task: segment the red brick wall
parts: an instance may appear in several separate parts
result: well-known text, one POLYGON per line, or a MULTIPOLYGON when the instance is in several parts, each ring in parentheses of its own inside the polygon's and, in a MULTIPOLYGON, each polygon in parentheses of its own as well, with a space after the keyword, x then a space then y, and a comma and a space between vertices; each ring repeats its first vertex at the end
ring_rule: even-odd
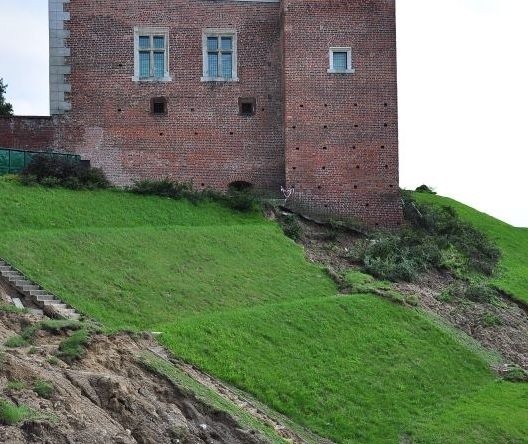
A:
POLYGON ((43 150, 48 149, 54 146, 55 130, 55 126, 53 118, 49 117, 20 117, 0 117, 0 147, 5 148, 13 148, 25 150, 43 150))
POLYGON ((355 218, 373 225, 396 226, 402 221, 398 185, 398 134, 396 56, 395 0, 283 0, 284 40, 284 62, 286 179, 289 186, 295 186, 296 192, 290 205, 315 214, 327 213, 347 218, 355 218), (329 74, 329 47, 352 47, 353 66, 356 70, 355 74, 329 74))
POLYGON ((133 180, 148 177, 168 177, 181 181, 192 181, 196 187, 209 186, 224 188, 233 181, 247 181, 259 188, 277 192, 284 183, 284 156, 281 67, 282 59, 279 46, 280 8, 279 3, 260 3, 198 0, 152 0, 140 3, 136 0, 98 1, 73 0, 66 6, 72 17, 66 24, 72 35, 68 42, 71 52, 71 75, 67 76, 72 88, 70 98, 73 110, 65 115, 60 144, 90 159, 93 165, 102 167, 116 184, 128 184, 133 180), (133 26, 157 26, 170 28, 170 71, 173 81, 168 83, 133 83, 134 51, 133 26), (235 28, 238 32, 238 74, 240 81, 236 83, 204 83, 200 81, 202 74, 202 32, 203 28, 235 28), (250 118, 239 116, 238 97, 256 97, 256 115, 250 118), (150 98, 164 95, 168 100, 168 116, 150 115, 150 98))
POLYGON ((296 191, 290 205, 314 215, 358 219, 371 225, 395 227, 402 221, 398 187, 398 147, 395 20, 395 0, 284 0, 280 3, 271 3, 199 0, 100 1, 72 0, 64 5, 72 16, 68 22, 71 74, 66 76, 73 92, 65 97, 72 103, 72 111, 53 119, 0 119, 0 145, 35 149, 49 146, 78 153, 95 166, 102 167, 115 184, 124 185, 138 179, 167 177, 180 181, 192 181, 197 188, 209 186, 224 189, 233 181, 249 181, 259 189, 276 193, 284 183, 295 187, 296 191), (174 81, 167 83, 136 83, 131 80, 134 74, 134 26, 168 27, 170 35, 170 74, 174 81), (238 34, 238 83, 202 83, 202 32, 204 28, 234 28, 238 34), (355 74, 327 74, 329 47, 352 47, 355 74), (238 115, 238 97, 256 97, 256 116, 249 118, 238 115), (168 116, 157 116, 150 114, 150 99, 159 95, 168 99, 168 116))

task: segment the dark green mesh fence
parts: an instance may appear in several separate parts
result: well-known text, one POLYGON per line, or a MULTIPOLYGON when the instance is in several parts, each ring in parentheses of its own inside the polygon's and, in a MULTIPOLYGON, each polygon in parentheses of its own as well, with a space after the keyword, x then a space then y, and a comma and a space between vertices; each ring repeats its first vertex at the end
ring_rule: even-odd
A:
POLYGON ((80 161, 80 156, 78 155, 47 152, 40 152, 24 151, 4 148, 0 148, 0 175, 5 174, 12 174, 21 172, 23 168, 31 162, 31 160, 35 155, 40 154, 53 157, 61 157, 69 159, 72 161, 76 162, 80 161))

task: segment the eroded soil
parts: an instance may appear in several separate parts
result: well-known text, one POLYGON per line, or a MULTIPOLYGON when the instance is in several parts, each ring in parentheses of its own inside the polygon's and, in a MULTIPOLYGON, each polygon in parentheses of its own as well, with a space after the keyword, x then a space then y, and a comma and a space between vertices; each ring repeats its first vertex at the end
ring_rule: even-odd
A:
MULTIPOLYGON (((419 277, 415 283, 401 283, 393 285, 394 289, 402 293, 418 296, 418 304, 420 308, 439 317, 448 324, 464 332, 479 342, 484 348, 500 354, 504 360, 504 364, 516 364, 528 371, 528 308, 520 306, 504 294, 498 304, 482 303, 457 299, 449 302, 443 301, 440 295, 455 279, 447 273, 432 273, 419 277), (489 325, 491 319, 494 325, 489 325)), ((339 279, 340 275, 348 270, 359 267, 351 259, 350 252, 354 250, 355 244, 363 238, 360 234, 350 231, 340 231, 328 226, 300 218, 299 222, 302 228, 302 234, 299 242, 304 246, 306 256, 310 261, 320 263, 329 269, 329 273, 341 287, 341 291, 347 292, 348 290, 339 279)))
MULTIPOLYGON (((65 337, 66 332, 58 335, 42 331, 37 334, 33 346, 5 349, 2 353, 2 363, 0 369, 0 397, 17 405, 24 405, 34 410, 38 417, 13 426, 0 425, 0 443, 87 443, 153 443, 234 443, 247 444, 268 442, 255 430, 245 430, 228 414, 210 407, 190 393, 144 367, 137 358, 139 353, 158 344, 148 335, 132 337, 123 333, 111 336, 97 335, 93 337, 83 359, 70 365, 53 357, 59 344, 65 337), (32 389, 37 380, 49 381, 55 390, 48 400, 39 395, 32 389), (13 381, 20 386, 13 389, 13 381)), ((0 344, 28 325, 39 320, 31 315, 0 312, 0 344)))

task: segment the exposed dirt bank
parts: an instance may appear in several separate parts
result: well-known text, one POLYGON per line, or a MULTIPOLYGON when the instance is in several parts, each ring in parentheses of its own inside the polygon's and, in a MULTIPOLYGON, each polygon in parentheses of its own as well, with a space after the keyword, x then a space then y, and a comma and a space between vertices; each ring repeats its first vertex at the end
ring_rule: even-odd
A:
MULTIPOLYGON (((215 409, 198 399, 191 393, 146 368, 137 358, 140 353, 158 345, 151 337, 143 335, 138 337, 122 334, 110 336, 94 335, 82 360, 69 365, 53 356, 66 333, 54 334, 41 330, 36 337, 33 345, 3 350, 0 371, 0 398, 33 409, 34 417, 14 425, 0 425, 0 443, 94 443, 193 443, 263 443, 268 441, 257 431, 243 429, 229 414, 215 409), (53 391, 48 400, 34 391, 35 381, 45 380, 52 385, 53 391)), ((30 315, 0 312, 0 344, 30 324, 40 320, 30 315)))

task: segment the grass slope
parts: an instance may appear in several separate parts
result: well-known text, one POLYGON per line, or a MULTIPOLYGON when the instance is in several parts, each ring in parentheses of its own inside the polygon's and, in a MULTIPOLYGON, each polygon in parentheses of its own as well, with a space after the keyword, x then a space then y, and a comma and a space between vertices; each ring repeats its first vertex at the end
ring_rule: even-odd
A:
POLYGON ((461 442, 490 443, 498 436, 506 442, 520 442, 519 437, 528 437, 526 422, 528 385, 497 384, 484 357, 417 311, 406 309, 369 295, 336 296, 336 286, 320 268, 305 261, 302 250, 282 234, 276 225, 256 215, 240 215, 213 204, 194 205, 113 191, 83 192, 22 187, 12 181, 0 179, 0 255, 79 309, 113 329, 128 328, 164 331, 162 339, 177 355, 252 393, 255 397, 316 432, 339 442, 396 442, 405 434, 420 442, 445 442, 442 437, 461 442))
POLYGON ((517 228, 449 198, 425 193, 413 193, 414 197, 420 202, 453 207, 461 218, 471 223, 486 234, 497 243, 502 252, 502 257, 499 273, 494 282, 498 287, 520 301, 528 303, 528 228, 517 228))

